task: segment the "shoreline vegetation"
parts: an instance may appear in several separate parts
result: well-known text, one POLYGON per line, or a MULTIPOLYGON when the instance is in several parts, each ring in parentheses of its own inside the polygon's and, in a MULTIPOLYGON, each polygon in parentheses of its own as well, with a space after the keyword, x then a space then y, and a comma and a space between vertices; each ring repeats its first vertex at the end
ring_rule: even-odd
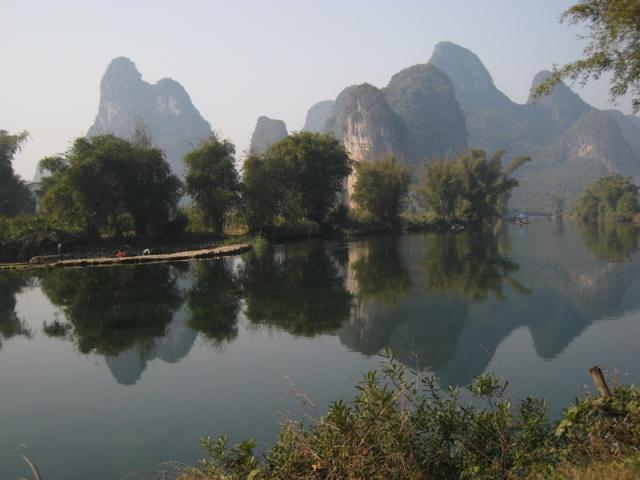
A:
MULTIPOLYGON (((65 154, 42 159, 38 167, 43 178, 31 190, 11 172, 10 177, 24 195, 15 197, 10 209, 0 209, 0 262, 50 262, 50 257, 79 258, 109 257, 124 248, 124 252, 149 249, 161 254, 215 247, 221 242, 238 241, 237 235, 279 240, 319 236, 355 237, 369 234, 414 231, 459 231, 492 228, 516 214, 507 207, 512 192, 519 184, 512 174, 532 159, 522 155, 503 165, 504 149, 489 156, 481 149, 470 149, 453 158, 432 159, 419 165, 408 165, 393 155, 366 163, 352 161, 341 142, 331 135, 306 132, 294 133, 271 145, 262 155, 252 152, 245 159, 241 176, 235 164, 235 147, 231 142, 212 136, 185 156, 186 173, 183 181, 173 174, 160 149, 154 147, 143 125, 138 127, 130 140, 108 135, 77 139, 65 154)), ((640 214, 638 190, 627 177, 616 176, 604 177, 586 189, 573 212, 579 220, 589 222, 633 222, 640 214)), ((0 130, 3 162, 9 165, 27 134, 12 135, 0 130)), ((557 216, 564 216, 564 198, 557 197, 552 212, 557 216)))
MULTIPOLYGON (((483 150, 471 149, 452 159, 435 159, 420 165, 409 165, 392 156, 362 164, 352 161, 342 143, 332 135, 306 132, 294 133, 273 144, 262 154, 251 153, 245 158, 241 176, 235 165, 235 147, 231 142, 212 136, 185 156, 186 174, 182 180, 172 173, 162 151, 154 146, 141 126, 130 140, 108 135, 76 139, 65 154, 45 158, 39 163, 40 181, 29 189, 11 172, 11 179, 32 195, 10 210, 0 211, 0 261, 13 262, 44 256, 114 246, 119 251, 123 245, 147 243, 141 250, 163 242, 175 245, 198 237, 211 242, 224 238, 231 230, 276 239, 325 235, 355 235, 416 229, 479 228, 493 223, 505 213, 510 192, 519 184, 510 174, 529 158, 520 156, 504 168, 501 162, 504 151, 496 152, 490 159, 483 150)), ((4 144, 3 161, 9 165, 27 134, 12 135, 0 130, 0 138, 4 144)))
POLYGON ((490 374, 479 375, 465 388, 440 386, 435 375, 412 372, 395 360, 390 352, 386 350, 380 370, 365 374, 357 387, 358 392, 351 402, 334 401, 322 417, 284 423, 275 442, 260 459, 253 453, 257 443, 252 439, 231 446, 226 436, 202 438, 201 445, 206 455, 197 466, 177 469, 178 480, 244 480, 395 479, 399 480, 442 479, 507 479, 632 480, 640 477, 640 388, 616 384, 610 390, 598 367, 589 370, 600 393, 599 397, 587 392, 567 407, 557 422, 548 420, 546 401, 531 397, 515 402, 508 396, 508 382, 490 374))

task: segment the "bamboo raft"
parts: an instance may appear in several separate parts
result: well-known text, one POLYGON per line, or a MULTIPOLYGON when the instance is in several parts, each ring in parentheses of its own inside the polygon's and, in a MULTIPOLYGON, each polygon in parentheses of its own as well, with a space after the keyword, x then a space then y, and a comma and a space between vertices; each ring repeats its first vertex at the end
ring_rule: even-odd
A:
POLYGON ((98 266, 128 264, 135 264, 182 261, 196 259, 214 258, 240 254, 252 249, 251 243, 242 243, 241 244, 231 245, 205 249, 193 250, 162 254, 155 254, 119 257, 108 257, 86 258, 60 260, 44 263, 32 263, 8 264, 0 265, 0 270, 18 269, 27 268, 49 268, 72 267, 98 266))

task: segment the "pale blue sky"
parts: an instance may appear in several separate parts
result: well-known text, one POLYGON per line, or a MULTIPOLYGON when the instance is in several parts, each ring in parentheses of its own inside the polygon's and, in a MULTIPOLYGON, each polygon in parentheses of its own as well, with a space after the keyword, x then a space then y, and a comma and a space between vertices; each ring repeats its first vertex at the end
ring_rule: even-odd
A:
MULTIPOLYGON (((428 60, 437 41, 450 40, 474 51, 489 69, 498 87, 517 102, 525 102, 533 74, 579 57, 584 43, 576 39, 577 29, 558 23, 559 15, 574 2, 562 0, 479 0, 313 1, 309 0, 249 1, 184 0, 180 1, 0 0, 3 23, 0 33, 3 67, 0 77, 0 128, 15 132, 28 129, 32 136, 14 164, 17 173, 30 180, 40 157, 64 151, 74 137, 84 135, 96 116, 99 99, 99 81, 111 58, 124 55, 135 61, 145 80, 153 83, 163 77, 172 77, 186 87, 196 107, 218 133, 236 143, 239 153, 246 149, 258 115, 284 119, 290 131, 301 129, 308 107, 320 100, 334 98, 346 86, 364 81, 383 87, 392 74, 405 67, 428 60)), ((607 85, 601 82, 578 92, 590 103, 601 108, 608 108, 607 85)), ((620 102, 619 108, 629 113, 628 102, 620 102)))

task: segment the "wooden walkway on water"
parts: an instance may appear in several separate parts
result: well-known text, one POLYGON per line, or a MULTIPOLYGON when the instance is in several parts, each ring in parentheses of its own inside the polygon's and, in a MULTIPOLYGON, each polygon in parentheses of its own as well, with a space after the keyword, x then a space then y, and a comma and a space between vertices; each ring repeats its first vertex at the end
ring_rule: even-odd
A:
POLYGON ((172 253, 143 255, 119 257, 107 257, 85 258, 59 260, 43 263, 26 263, 0 264, 0 270, 31 268, 49 268, 72 267, 98 266, 128 264, 141 264, 146 263, 169 262, 220 257, 241 254, 253 248, 248 242, 239 244, 203 249, 176 252, 172 253))

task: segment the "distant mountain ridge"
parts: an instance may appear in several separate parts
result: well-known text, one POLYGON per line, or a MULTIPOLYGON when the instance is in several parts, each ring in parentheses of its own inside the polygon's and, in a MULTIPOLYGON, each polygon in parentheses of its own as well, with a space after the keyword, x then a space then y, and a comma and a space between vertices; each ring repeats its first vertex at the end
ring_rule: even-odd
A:
MULTIPOLYGON (((334 100, 326 100, 313 105, 307 112, 303 130, 333 134, 343 143, 354 161, 370 161, 392 153, 414 168, 414 179, 422 162, 455 155, 467 148, 481 148, 491 153, 500 149, 506 149, 505 162, 520 154, 530 155, 534 159, 515 173, 521 184, 514 192, 511 202, 513 208, 535 211, 549 211, 551 195, 563 195, 570 205, 590 182, 603 175, 620 173, 640 182, 640 118, 613 110, 600 110, 588 104, 564 84, 558 85, 549 96, 538 99, 529 98, 523 105, 514 102, 496 87, 489 72, 475 53, 451 42, 439 42, 428 63, 411 66, 393 75, 387 86, 380 88, 366 83, 345 88, 334 100)), ((147 127, 155 145, 163 150, 174 172, 182 177, 184 172, 183 156, 212 134, 211 127, 194 106, 186 90, 176 81, 166 78, 152 85, 145 81, 133 62, 124 56, 111 61, 101 80, 99 112, 87 136, 109 133, 130 139, 137 124, 147 127)), ((289 133, 284 121, 262 117, 258 118, 249 151, 262 152, 289 133)), ((532 80, 532 89, 550 74, 542 70, 532 80)), ((350 191, 354 184, 353 176, 349 181, 350 191)))
POLYGON ((162 149, 172 169, 178 176, 183 177, 185 169, 183 161, 184 155, 195 147, 204 139, 212 135, 211 126, 202 116, 193 104, 187 92, 181 84, 169 78, 165 78, 152 85, 142 80, 142 76, 132 61, 125 57, 118 57, 111 61, 102 78, 100 85, 100 99, 99 110, 94 123, 87 132, 87 136, 92 136, 111 133, 124 138, 130 138, 137 124, 143 125, 150 133, 153 144, 162 149))
MULTIPOLYGON (((600 176, 618 173, 629 176, 636 182, 640 180, 640 120, 615 111, 601 111, 584 102, 582 98, 561 82, 549 95, 536 100, 530 95, 526 104, 516 104, 496 88, 490 75, 478 57, 472 52, 449 41, 437 44, 430 60, 450 77, 456 91, 456 97, 463 108, 469 134, 469 145, 491 151, 505 148, 508 152, 506 160, 520 154, 529 155, 534 159, 515 174, 521 185, 514 192, 511 204, 515 208, 548 211, 551 195, 563 195, 568 202, 575 201, 585 187, 600 176)), ((543 71, 534 76, 531 91, 551 73, 543 71)))
MULTIPOLYGON (((515 103, 496 87, 489 72, 475 53, 451 42, 440 42, 436 46, 428 63, 412 66, 393 75, 387 87, 380 89, 368 84, 348 87, 339 94, 335 102, 322 102, 309 109, 304 127, 333 134, 343 142, 355 161, 370 161, 392 153, 413 167, 436 156, 440 158, 454 155, 468 147, 481 148, 490 153, 503 149, 507 150, 505 161, 522 154, 531 156, 532 160, 515 173, 521 184, 514 192, 511 202, 513 208, 537 211, 549 211, 551 195, 562 195, 570 204, 589 183, 601 176, 617 173, 629 176, 636 182, 640 181, 640 118, 613 110, 601 111, 590 105, 564 84, 559 84, 550 95, 537 99, 530 96, 526 104, 515 103), (324 127, 318 127, 324 117, 324 127)), ((532 78, 531 90, 550 75, 549 71, 541 71, 532 78)))

